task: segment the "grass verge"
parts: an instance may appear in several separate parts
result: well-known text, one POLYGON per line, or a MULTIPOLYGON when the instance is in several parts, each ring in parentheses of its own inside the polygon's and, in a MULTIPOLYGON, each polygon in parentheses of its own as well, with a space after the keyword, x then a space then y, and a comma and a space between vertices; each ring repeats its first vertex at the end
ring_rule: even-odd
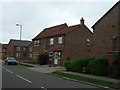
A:
POLYGON ((71 74, 59 72, 52 72, 52 74, 57 75, 62 77, 66 77, 72 79, 80 81, 82 81, 90 83, 97 85, 98 85, 111 88, 120 89, 120 83, 115 83, 101 80, 89 78, 81 76, 79 76, 71 74))
POLYGON ((34 67, 34 66, 26 64, 19 63, 18 65, 29 67, 34 67))

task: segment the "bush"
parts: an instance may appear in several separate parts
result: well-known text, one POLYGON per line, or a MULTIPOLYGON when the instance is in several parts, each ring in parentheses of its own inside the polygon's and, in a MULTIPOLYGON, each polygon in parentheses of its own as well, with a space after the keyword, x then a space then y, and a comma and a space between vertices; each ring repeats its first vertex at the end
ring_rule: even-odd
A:
POLYGON ((85 70, 85 66, 86 68, 89 63, 91 59, 92 58, 85 57, 81 57, 83 58, 80 58, 75 61, 75 65, 74 70, 77 72, 81 72, 79 73, 83 72, 87 72, 85 70))
POLYGON ((84 67, 83 73, 90 74, 90 61, 85 68, 84 67))
POLYGON ((74 71, 74 62, 70 61, 65 61, 64 65, 67 71, 74 71))
POLYGON ((48 55, 46 54, 40 54, 38 57, 38 63, 39 61, 40 65, 44 65, 47 64, 48 60, 48 55))
POLYGON ((107 75, 108 71, 107 73, 108 69, 108 65, 107 60, 106 58, 97 58, 93 60, 90 62, 90 73, 94 75, 107 75))
POLYGON ((111 65, 111 69, 110 67, 111 70, 111 73, 112 77, 119 79, 120 79, 120 54, 118 55, 116 56, 118 57, 116 57, 111 65))

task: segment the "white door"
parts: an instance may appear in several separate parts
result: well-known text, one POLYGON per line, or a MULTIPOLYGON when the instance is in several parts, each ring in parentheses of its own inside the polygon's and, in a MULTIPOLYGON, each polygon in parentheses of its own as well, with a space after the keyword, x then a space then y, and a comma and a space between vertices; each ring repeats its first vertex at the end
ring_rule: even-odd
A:
POLYGON ((54 52, 54 64, 57 65, 58 65, 58 52, 54 52))

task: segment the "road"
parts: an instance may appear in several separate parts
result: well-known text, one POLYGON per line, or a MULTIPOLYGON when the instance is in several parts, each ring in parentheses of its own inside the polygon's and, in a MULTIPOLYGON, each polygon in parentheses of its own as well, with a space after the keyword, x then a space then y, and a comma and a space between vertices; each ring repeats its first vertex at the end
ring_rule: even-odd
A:
POLYGON ((2 64, 2 66, 0 64, 0 67, 2 67, 2 84, 2 88, 45 88, 43 87, 48 88, 96 88, 96 87, 80 83, 72 81, 67 80, 60 78, 50 75, 43 73, 38 72, 33 70, 31 70, 23 66, 15 65, 6 65, 2 64))

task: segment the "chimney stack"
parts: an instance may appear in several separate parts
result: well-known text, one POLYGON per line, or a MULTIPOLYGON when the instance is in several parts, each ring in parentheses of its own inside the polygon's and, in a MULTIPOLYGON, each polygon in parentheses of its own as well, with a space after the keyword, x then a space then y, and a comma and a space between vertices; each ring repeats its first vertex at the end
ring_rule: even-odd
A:
POLYGON ((80 24, 83 25, 84 25, 84 21, 83 16, 80 21, 80 24))

